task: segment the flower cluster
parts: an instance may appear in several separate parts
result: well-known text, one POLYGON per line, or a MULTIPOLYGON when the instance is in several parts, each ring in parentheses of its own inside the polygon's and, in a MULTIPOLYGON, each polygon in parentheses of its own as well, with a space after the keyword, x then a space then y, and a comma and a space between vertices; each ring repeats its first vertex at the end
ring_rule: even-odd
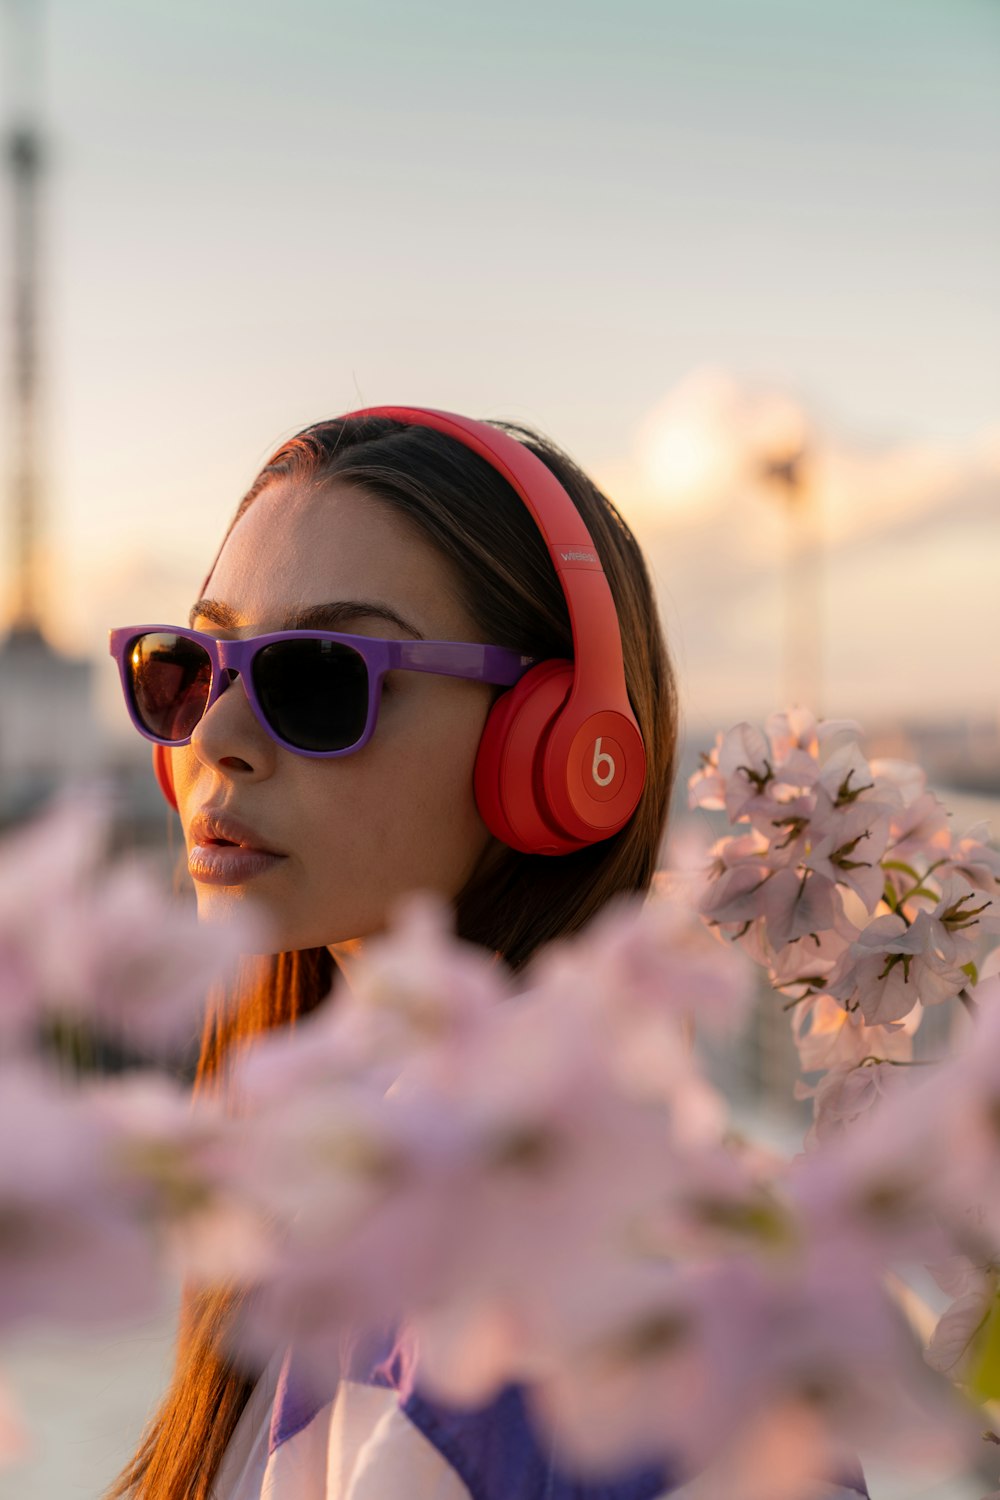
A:
POLYGON ((393 933, 373 944, 329 1005, 283 1036, 268 1037, 234 1069, 246 1149, 246 1188, 277 1233, 272 1266, 256 1277, 252 1345, 257 1355, 289 1338, 319 1375, 334 1368, 345 1319, 405 1325, 417 1384, 440 1399, 461 1405, 486 1402, 510 1382, 520 1382, 565 1465, 595 1478, 637 1456, 662 1460, 699 1500, 740 1492, 741 1500, 809 1500, 863 1448, 923 1472, 962 1461, 976 1437, 972 1414, 929 1372, 885 1283, 885 1267, 896 1255, 955 1248, 929 1208, 880 1235, 866 1161, 847 1158, 839 1140, 805 1158, 797 1169, 731 1135, 723 1102, 702 1076, 685 1040, 685 1024, 708 994, 720 1022, 745 1008, 748 986, 724 947, 699 942, 689 917, 663 896, 643 906, 621 906, 542 955, 516 990, 499 967, 454 941, 442 910, 420 900, 401 911, 393 933))
POLYGON ((803 1073, 822 1076, 818 1082, 798 1084, 799 1097, 814 1097, 815 1119, 810 1142, 856 1118, 899 1079, 898 1065, 913 1059, 913 1035, 926 1008, 958 997, 967 1003, 1000 932, 1000 854, 988 844, 985 824, 958 840, 949 828, 948 815, 916 764, 864 758, 854 721, 817 721, 806 709, 772 714, 763 733, 745 722, 720 735, 689 783, 690 806, 723 810, 740 831, 715 843, 698 909, 722 937, 740 943, 767 972, 772 986, 788 996, 803 1073))
MULTIPOLYGON (((447 1402, 477 1405, 516 1381, 564 1467, 595 1477, 641 1458, 662 1461, 694 1500, 816 1500, 861 1450, 926 1474, 965 1464, 983 1425, 975 1403, 1000 1396, 1000 1127, 1000 985, 982 977, 999 870, 980 830, 956 843, 917 771, 863 762, 849 726, 824 726, 794 714, 771 721, 767 740, 742 726, 721 737, 693 791, 749 827, 716 847, 698 902, 712 932, 666 877, 651 900, 609 907, 579 935, 546 948, 521 977, 454 937, 445 907, 414 896, 385 935, 369 941, 319 1009, 232 1057, 223 1089, 191 1100, 155 1069, 71 1084, 34 1045, 47 1017, 68 1013, 103 1026, 117 1012, 135 1036, 163 1038, 242 952, 269 952, 264 924, 198 929, 193 917, 96 861, 98 814, 68 804, 0 849, 0 1331, 26 1317, 111 1317, 143 1307, 164 1261, 191 1282, 250 1287, 243 1353, 261 1362, 288 1341, 327 1386, 345 1336, 391 1323, 410 1352, 410 1379, 447 1402), (806 1071, 824 1070, 826 1128, 792 1164, 736 1136, 691 1047, 692 1019, 726 1030, 747 1010, 753 988, 742 946, 790 993, 806 1071), (894 1061, 906 1058, 919 1008, 978 986, 980 1002, 966 1045, 943 1066, 911 1072, 909 1089, 883 1087, 894 1061), (955 1300, 924 1358, 886 1274, 916 1262, 929 1265, 955 1300)), ((0 1405, 0 1459, 16 1452, 16 1419, 0 1405)))
POLYGON ((34 1046, 40 1024, 87 1022, 118 1042, 163 1056, 196 1034, 207 987, 230 976, 242 953, 270 951, 264 911, 245 906, 231 923, 216 927, 200 926, 189 903, 166 897, 151 861, 139 854, 109 858, 114 799, 109 785, 96 781, 70 787, 52 801, 41 817, 4 835, 0 868, 0 1055, 17 1054, 34 1046))
MULTIPOLYGON (((74 1326, 133 1316, 159 1305, 164 1260, 189 1265, 202 1235, 216 1236, 220 1207, 226 1200, 222 1121, 192 1116, 188 1090, 159 1067, 114 1077, 78 1076, 67 1065, 68 1041, 104 1036, 116 1045, 163 1060, 192 1037, 209 987, 231 978, 241 953, 267 950, 267 928, 260 914, 246 913, 223 930, 200 927, 191 909, 167 897, 149 865, 136 858, 108 859, 113 803, 109 789, 96 782, 63 794, 35 822, 9 833, 0 847, 0 1332, 43 1318, 74 1326)), ((13 1402, 0 1388, 0 1463, 23 1452, 27 1441, 13 1402)))

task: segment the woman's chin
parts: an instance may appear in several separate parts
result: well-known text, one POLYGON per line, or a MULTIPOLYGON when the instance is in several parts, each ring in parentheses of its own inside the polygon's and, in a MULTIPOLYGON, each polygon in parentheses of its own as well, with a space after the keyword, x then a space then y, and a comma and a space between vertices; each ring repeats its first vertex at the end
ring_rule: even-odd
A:
POLYGON ((236 928, 239 936, 239 950, 248 955, 268 955, 290 950, 291 945, 284 941, 283 925, 270 904, 259 895, 240 885, 207 887, 196 883, 197 921, 202 925, 225 929, 236 928))

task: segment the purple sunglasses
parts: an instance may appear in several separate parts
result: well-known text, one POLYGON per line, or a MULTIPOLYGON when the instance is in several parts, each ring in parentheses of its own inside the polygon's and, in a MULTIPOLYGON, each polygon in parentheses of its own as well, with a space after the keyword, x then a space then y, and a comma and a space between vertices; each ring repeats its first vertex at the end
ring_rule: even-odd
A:
POLYGON ((175 747, 189 743, 194 727, 230 683, 227 673, 239 674, 256 717, 278 743, 297 754, 320 758, 351 754, 366 745, 374 732, 383 678, 392 669, 425 672, 507 686, 515 684, 537 659, 506 648, 472 643, 367 637, 320 630, 291 630, 238 640, 222 639, 188 628, 162 625, 116 627, 109 632, 109 651, 117 661, 128 711, 137 730, 152 742, 175 747))

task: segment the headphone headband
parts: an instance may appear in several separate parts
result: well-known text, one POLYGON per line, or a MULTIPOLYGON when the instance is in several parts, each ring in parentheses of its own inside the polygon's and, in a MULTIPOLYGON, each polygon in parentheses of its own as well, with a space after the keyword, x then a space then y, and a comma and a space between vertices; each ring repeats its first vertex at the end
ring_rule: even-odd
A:
POLYGON ((612 702, 618 699, 627 702, 619 623, 615 606, 593 539, 577 507, 552 471, 526 446, 489 424, 447 411, 422 407, 381 406, 354 410, 337 420, 350 420, 378 416, 435 429, 460 442, 491 464, 523 500, 546 544, 567 603, 574 644, 575 675, 572 697, 581 692, 612 702))

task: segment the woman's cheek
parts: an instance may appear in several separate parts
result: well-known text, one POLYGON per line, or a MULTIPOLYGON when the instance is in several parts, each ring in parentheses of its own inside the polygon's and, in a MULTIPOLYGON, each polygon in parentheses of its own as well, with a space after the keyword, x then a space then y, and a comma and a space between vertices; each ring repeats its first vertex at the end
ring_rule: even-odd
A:
POLYGON ((369 807, 369 814, 386 881, 397 891, 421 886, 433 888, 450 897, 458 893, 490 837, 476 807, 473 781, 474 763, 489 703, 475 701, 460 714, 425 716, 422 721, 409 725, 410 733, 394 757, 391 775, 380 783, 380 794, 369 807))

